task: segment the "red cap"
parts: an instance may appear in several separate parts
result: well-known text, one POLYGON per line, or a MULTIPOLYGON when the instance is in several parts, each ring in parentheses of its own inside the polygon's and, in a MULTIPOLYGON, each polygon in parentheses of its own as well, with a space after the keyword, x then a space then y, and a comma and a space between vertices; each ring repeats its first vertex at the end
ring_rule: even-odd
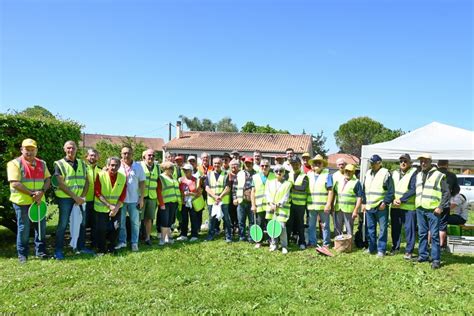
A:
POLYGON ((249 156, 247 156, 244 158, 244 162, 252 162, 253 164, 254 159, 253 161, 253 157, 249 156))
POLYGON ((184 160, 184 157, 180 155, 178 156, 177 157, 176 155, 175 160, 184 160))

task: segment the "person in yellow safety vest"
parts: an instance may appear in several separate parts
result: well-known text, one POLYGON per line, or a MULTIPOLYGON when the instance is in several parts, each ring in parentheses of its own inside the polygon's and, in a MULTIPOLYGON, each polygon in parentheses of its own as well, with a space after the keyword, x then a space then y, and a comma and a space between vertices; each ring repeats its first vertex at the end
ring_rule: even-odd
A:
POLYGON ((429 259, 428 248, 428 235, 430 232, 431 238, 431 249, 432 269, 436 269, 440 268, 440 262, 441 258, 440 249, 440 239, 439 235, 440 217, 444 208, 450 205, 450 196, 449 187, 447 183, 445 175, 432 166, 432 158, 430 154, 423 154, 418 157, 421 167, 421 171, 417 173, 416 182, 416 195, 415 202, 418 226, 419 244, 419 256, 417 259, 418 262, 427 262, 429 259))
POLYGON ((166 244, 173 244, 173 242, 171 227, 176 219, 176 212, 181 208, 182 202, 181 193, 179 189, 179 181, 173 178, 173 173, 175 165, 168 161, 166 161, 161 164, 162 173, 160 175, 160 180, 158 184, 160 190, 161 188, 162 203, 159 210, 161 237, 159 243, 160 247, 166 244))
POLYGON ((285 179, 286 169, 283 165, 276 165, 274 168, 275 178, 271 179, 268 179, 265 185, 265 198, 267 205, 265 218, 268 220, 276 219, 282 226, 282 231, 279 238, 271 238, 269 251, 274 251, 278 249, 278 242, 281 241, 282 254, 288 254, 288 238, 287 225, 288 219, 291 215, 290 207, 292 183, 285 179))
POLYGON ((261 159, 262 161, 262 156, 261 151, 257 150, 255 150, 253 154, 253 168, 256 173, 260 172, 261 166, 260 168, 261 159))
POLYGON ((125 174, 118 172, 122 161, 117 157, 111 157, 107 159, 106 170, 100 171, 95 181, 94 189, 95 199, 95 203, 94 207, 95 213, 95 222, 97 231, 96 236, 96 242, 98 250, 98 255, 102 255, 108 252, 116 254, 115 246, 119 232, 121 216, 120 217, 121 208, 124 202, 126 194, 127 180, 125 174))
POLYGON ((144 203, 144 194, 146 177, 140 162, 134 161, 133 158, 133 149, 129 146, 124 146, 121 150, 121 164, 118 172, 124 174, 127 179, 127 191, 125 199, 121 209, 120 216, 121 220, 120 224, 119 241, 116 249, 127 248, 127 232, 126 223, 127 215, 129 215, 131 236, 130 235, 131 245, 131 249, 134 253, 138 251, 138 245, 140 225, 140 210, 143 209, 144 203))
MULTIPOLYGON (((343 181, 344 179, 345 166, 347 165, 347 164, 344 158, 338 158, 336 161, 336 166, 338 169, 337 171, 333 173, 333 179, 334 185, 336 185, 338 181, 343 181)), ((338 210, 339 208, 337 204, 338 195, 335 195, 334 202, 334 210, 338 210)), ((336 233, 340 234, 341 233, 336 231, 336 233)))
POLYGON ((180 155, 178 155, 177 157, 176 155, 174 162, 175 164, 173 172, 173 178, 177 180, 179 180, 184 174, 182 170, 182 168, 184 165, 184 157, 180 155))
POLYGON ((355 176, 356 167, 351 164, 347 164, 344 169, 343 176, 343 180, 340 180, 334 183, 334 194, 339 200, 337 209, 335 209, 335 232, 339 235, 343 233, 343 225, 345 226, 347 234, 354 236, 353 230, 354 222, 358 215, 362 202, 363 192, 362 185, 359 180, 355 176))
POLYGON ((145 231, 145 245, 152 246, 151 237, 152 224, 156 217, 158 200, 157 190, 158 188, 158 181, 160 173, 160 169, 155 162, 154 157, 155 159, 154 149, 148 149, 143 152, 142 157, 141 165, 146 177, 145 181, 144 196, 144 206, 140 213, 140 218, 143 222, 143 224, 145 231))
POLYGON ((416 184, 416 168, 412 167, 411 158, 409 154, 404 154, 399 157, 400 169, 393 171, 392 176, 395 188, 395 197, 390 211, 392 244, 391 255, 397 254, 400 250, 402 225, 405 225, 405 233, 406 245, 404 258, 408 260, 412 259, 412 255, 414 250, 416 235, 416 210, 415 206, 416 184))
POLYGON ((200 181, 192 175, 193 169, 192 165, 186 163, 183 167, 184 176, 179 180, 180 184, 179 185, 183 202, 182 205, 182 220, 181 233, 177 240, 180 241, 187 241, 188 227, 189 219, 191 223, 191 237, 190 241, 193 242, 198 240, 198 235, 202 220, 202 213, 206 206, 205 200, 203 199, 202 192, 202 188, 200 185, 200 181))
POLYGON ((292 168, 292 170, 289 174, 288 180, 292 183, 291 196, 291 208, 290 217, 287 224, 288 235, 291 237, 292 233, 298 235, 298 244, 301 250, 307 249, 306 248, 304 220, 306 209, 308 192, 308 178, 306 174, 301 171, 301 160, 296 156, 291 156, 293 157, 289 160, 292 168))
POLYGON ((251 200, 252 178, 255 173, 253 166, 253 158, 246 156, 244 159, 244 169, 239 171, 233 182, 232 197, 234 206, 237 206, 237 210, 239 231, 239 241, 251 241, 251 237, 246 235, 246 222, 248 217, 249 227, 254 224, 254 218, 251 209, 251 200))
MULTIPOLYGON (((67 141, 63 146, 66 156, 62 159, 54 162, 54 175, 58 183, 58 187, 55 192, 59 209, 59 215, 56 233, 55 258, 58 260, 64 259, 64 237, 67 226, 69 222, 72 209, 75 203, 82 208, 86 201, 86 197, 90 183, 87 176, 87 170, 86 163, 80 159, 76 159, 77 147, 75 141, 67 141)), ((77 250, 84 253, 93 254, 90 250, 85 248, 84 239, 78 238, 77 250)), ((80 231, 84 231, 84 225, 81 224, 80 231)))
POLYGON ((309 246, 317 246, 316 222, 318 215, 321 221, 323 233, 323 246, 329 248, 331 243, 330 220, 330 212, 332 208, 333 198, 333 178, 326 167, 327 163, 323 156, 319 155, 319 154, 309 161, 312 166, 313 170, 307 174, 308 182, 307 207, 309 212, 308 242, 309 246))
POLYGON ((382 158, 375 154, 368 160, 372 168, 366 172, 363 187, 364 191, 362 211, 366 212, 369 248, 366 252, 372 254, 377 253, 377 256, 380 258, 385 256, 387 242, 388 208, 393 199, 394 193, 393 181, 389 171, 382 167, 382 158), (377 221, 380 227, 379 238, 376 240, 376 231, 377 221))
POLYGON ((220 205, 224 221, 225 239, 227 243, 232 242, 232 231, 229 213, 230 195, 230 184, 228 180, 228 176, 226 172, 222 170, 222 162, 220 157, 215 157, 213 160, 213 170, 209 171, 207 175, 206 182, 207 201, 209 216, 209 227, 207 241, 213 240, 216 234, 218 225, 218 219, 212 215, 212 210, 214 205, 220 205))
MULTIPOLYGON (((95 198, 94 189, 94 184, 98 174, 101 170, 97 165, 99 154, 97 150, 91 148, 87 150, 86 163, 89 185, 88 191, 86 197, 86 209, 85 216, 82 221, 85 222, 85 229, 90 228, 90 239, 91 247, 94 248, 95 246, 95 240, 96 230, 95 225, 94 202, 95 198)), ((79 238, 84 238, 85 232, 81 236, 82 231, 81 230, 79 238)))
MULTIPOLYGON (((27 261, 29 251, 30 221, 28 211, 31 205, 45 200, 44 194, 50 185, 50 173, 45 162, 37 158, 37 143, 32 139, 24 139, 20 148, 21 156, 8 162, 7 165, 7 177, 10 184, 10 200, 16 213, 17 225, 17 241, 16 243, 19 262, 23 264, 27 261)), ((35 239, 35 252, 37 257, 43 259, 50 258, 46 251, 46 217, 38 223, 34 223, 35 239), (38 234, 41 230, 41 235, 38 234)))
MULTIPOLYGON (((260 163, 260 172, 253 175, 252 180, 252 186, 251 197, 252 205, 251 210, 256 216, 256 224, 259 225, 263 232, 265 231, 267 223, 266 217, 266 213, 268 206, 265 198, 265 194, 266 182, 276 179, 275 174, 271 171, 270 167, 270 163, 268 159, 262 159, 260 163)), ((255 244, 255 248, 261 248, 261 243, 259 242, 255 244)))

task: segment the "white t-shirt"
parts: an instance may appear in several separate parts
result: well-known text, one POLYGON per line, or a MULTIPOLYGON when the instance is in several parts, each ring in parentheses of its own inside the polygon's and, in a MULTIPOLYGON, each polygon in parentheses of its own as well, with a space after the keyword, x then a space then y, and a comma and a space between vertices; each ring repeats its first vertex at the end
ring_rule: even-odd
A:
POLYGON ((146 176, 142 167, 139 162, 133 161, 133 162, 130 168, 122 162, 119 171, 127 177, 127 182, 125 203, 137 203, 139 200, 139 182, 146 180, 146 176))
POLYGON ((465 197, 460 194, 457 194, 457 195, 451 198, 451 204, 455 204, 456 206, 455 208, 451 210, 452 214, 455 214, 461 216, 464 220, 468 221, 468 205, 466 200, 465 197))

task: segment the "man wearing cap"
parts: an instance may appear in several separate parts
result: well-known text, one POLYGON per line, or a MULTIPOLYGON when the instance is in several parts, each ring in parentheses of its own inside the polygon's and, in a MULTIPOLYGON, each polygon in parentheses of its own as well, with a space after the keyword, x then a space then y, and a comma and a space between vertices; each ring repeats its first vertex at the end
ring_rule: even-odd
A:
MULTIPOLYGON (((438 164, 438 171, 446 175, 446 181, 448 185, 450 196, 455 196, 454 191, 458 184, 457 176, 453 172, 448 171, 449 161, 447 160, 439 160, 437 166, 438 164)), ((441 249, 445 249, 447 242, 447 228, 449 215, 450 211, 450 206, 444 208, 440 218, 440 245, 441 249)))
POLYGON ((388 170, 382 167, 382 158, 378 155, 373 155, 369 160, 371 167, 367 172, 365 176, 363 189, 364 193, 362 209, 367 214, 367 221, 369 248, 367 252, 372 254, 376 252, 378 257, 384 257, 386 252, 388 219, 388 208, 393 199, 394 193, 393 181, 388 170), (377 222, 380 227, 379 237, 377 241, 376 230, 377 222))
POLYGON ((283 165, 285 161, 286 157, 286 155, 277 155, 274 157, 275 161, 275 165, 283 165))
POLYGON ((173 172, 173 178, 177 180, 179 180, 183 175, 182 167, 184 166, 184 157, 180 155, 178 155, 177 157, 176 155, 174 162, 175 164, 173 172))
POLYGON ((143 221, 145 230, 145 244, 151 246, 151 235, 152 223, 155 219, 156 215, 158 194, 157 192, 158 186, 158 181, 160 173, 161 173, 159 167, 155 164, 154 157, 155 157, 153 149, 148 149, 143 152, 142 157, 141 166, 145 175, 144 202, 144 206, 140 212, 140 219, 143 221))
MULTIPOLYGON (((262 159, 260 163, 260 172, 253 175, 252 180, 252 193, 251 198, 252 202, 252 206, 251 210, 255 213, 256 219, 256 224, 259 225, 263 232, 265 231, 267 222, 265 218, 266 216, 266 211, 268 206, 265 197, 265 189, 267 181, 271 181, 275 179, 275 174, 272 172, 270 172, 270 163, 268 159, 262 159)), ((260 248, 261 244, 256 242, 255 248, 260 248)))
POLYGON ((432 159, 430 154, 424 154, 418 157, 421 166, 421 170, 416 177, 416 195, 415 202, 418 226, 419 244, 419 253, 418 262, 425 262, 429 260, 428 247, 428 232, 431 236, 431 250, 432 268, 437 270, 440 266, 440 238, 439 234, 440 218, 444 207, 449 207, 450 197, 449 188, 446 179, 446 175, 437 170, 432 164, 432 159))
POLYGON ((302 164, 303 172, 306 174, 311 171, 312 171, 312 167, 309 161, 311 158, 310 154, 308 152, 304 152, 302 156, 302 164))
POLYGON ((298 236, 298 243, 301 250, 306 249, 306 245, 304 227, 304 218, 306 211, 308 182, 308 178, 305 173, 301 171, 301 160, 296 156, 291 156, 290 162, 291 164, 292 170, 289 175, 288 179, 292 185, 291 194, 291 207, 290 216, 287 225, 289 237, 295 232, 298 236))
POLYGON ((332 208, 333 196, 333 178, 326 167, 327 163, 323 156, 318 154, 314 158, 310 160, 313 170, 307 174, 307 176, 309 183, 309 191, 307 197, 307 206, 309 213, 308 242, 310 246, 316 246, 317 242, 316 226, 317 216, 319 215, 322 224, 323 232, 323 246, 329 248, 331 240, 330 229, 330 212, 332 208))
MULTIPOLYGON (((21 263, 26 263, 29 251, 30 221, 28 211, 31 205, 45 200, 44 194, 50 185, 50 173, 45 162, 37 158, 37 143, 32 139, 24 139, 20 148, 21 156, 7 163, 7 175, 10 186, 10 200, 16 213, 17 225, 17 239, 16 243, 19 261, 21 263)), ((35 250, 36 256, 42 259, 48 259, 49 257, 46 252, 46 246, 45 242, 46 236, 46 217, 39 222, 40 230, 37 223, 34 224, 35 238, 35 250), (41 235, 38 234, 41 230, 41 235)))
POLYGON ((290 206, 290 195, 292 184, 291 182, 285 179, 286 168, 282 165, 277 165, 274 167, 275 179, 268 179, 265 185, 265 199, 267 203, 266 214, 265 218, 268 220, 276 220, 281 224, 282 230, 279 238, 271 238, 269 251, 275 251, 278 247, 278 241, 281 241, 282 254, 288 254, 288 240, 287 223, 288 219, 291 215, 290 206))
MULTIPOLYGON (((230 191, 231 192, 233 192, 234 188, 234 182, 237 178, 237 176, 240 170, 240 161, 234 159, 230 161, 230 171, 228 174, 228 180, 230 191)), ((229 203, 229 214, 231 223, 232 231, 232 236, 233 236, 237 233, 238 229, 238 222, 237 205, 234 205, 234 203, 229 203)))
POLYGON ((363 191, 361 183, 355 176, 356 169, 354 165, 348 163, 344 168, 343 180, 340 180, 334 184, 334 194, 338 199, 337 207, 335 210, 335 231, 338 236, 343 233, 343 225, 345 226, 347 234, 354 236, 353 231, 354 221, 362 204, 363 191))
POLYGON ((260 165, 262 158, 262 156, 261 151, 257 150, 255 150, 253 154, 253 159, 254 163, 253 168, 257 174, 260 170, 260 165))
POLYGON ((228 182, 228 177, 226 172, 222 170, 222 163, 221 158, 215 157, 213 160, 213 170, 208 172, 206 180, 207 202, 209 214, 209 227, 208 238, 205 240, 213 240, 217 232, 218 225, 218 221, 216 217, 212 215, 213 204, 220 205, 223 214, 225 235, 226 242, 228 243, 232 242, 232 233, 228 208, 230 201, 230 186, 228 182))
MULTIPOLYGON (((58 188, 55 192, 59 209, 59 215, 56 233, 55 258, 58 260, 64 259, 64 252, 63 254, 65 232, 70 220, 71 212, 75 204, 79 206, 84 213, 83 208, 88 190, 89 182, 87 175, 87 170, 86 163, 82 160, 76 158, 77 148, 75 141, 67 141, 63 146, 66 156, 62 159, 54 162, 54 175, 58 183, 58 188)), ((84 253, 93 254, 90 250, 85 248, 84 239, 79 239, 77 245, 77 250, 84 253)), ((80 231, 84 230, 84 225, 81 223, 80 231)))
POLYGON ((392 245, 391 254, 393 255, 399 252, 401 241, 401 230, 403 224, 405 227, 406 248, 404 258, 408 260, 412 258, 413 251, 415 246, 416 222, 415 197, 416 191, 416 168, 412 168, 411 158, 409 154, 404 154, 399 157, 400 169, 393 171, 392 177, 394 182, 395 190, 394 200, 390 212, 392 245))
MULTIPOLYGON (((99 154, 97 150, 91 148, 87 150, 86 162, 89 185, 88 191, 86 197, 86 211, 83 220, 85 224, 84 228, 91 228, 91 235, 90 233, 91 241, 91 246, 94 247, 95 245, 95 236, 96 232, 95 225, 94 202, 95 204, 94 184, 98 174, 102 170, 97 166, 97 162, 99 158, 99 154)), ((80 234, 79 238, 85 238, 85 229, 80 234)))
POLYGON ((241 241, 250 240, 246 233, 246 223, 247 217, 249 222, 249 227, 254 224, 254 220, 253 215, 251 212, 251 200, 252 182, 252 178, 256 171, 253 168, 253 158, 248 156, 244 157, 244 169, 238 172, 237 177, 233 181, 233 188, 232 192, 233 204, 237 206, 237 211, 239 230, 239 240, 241 241))

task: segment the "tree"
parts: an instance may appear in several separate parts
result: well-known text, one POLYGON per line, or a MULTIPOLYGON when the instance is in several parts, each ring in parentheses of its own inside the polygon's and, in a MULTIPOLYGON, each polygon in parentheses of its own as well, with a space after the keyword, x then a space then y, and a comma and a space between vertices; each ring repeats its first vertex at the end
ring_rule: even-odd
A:
POLYGON ((323 133, 322 129, 321 132, 315 135, 312 135, 312 147, 313 153, 317 154, 321 154, 323 157, 327 157, 328 148, 325 148, 325 143, 327 139, 323 134, 323 133))
POLYGON ((148 148, 141 142, 137 142, 134 137, 125 137, 121 139, 121 144, 116 144, 112 143, 106 140, 101 140, 96 143, 95 148, 99 153, 98 165, 102 167, 106 165, 107 158, 115 156, 120 158, 121 149, 125 146, 131 147, 133 151, 133 160, 138 161, 142 160, 142 152, 148 148))
POLYGON ((290 134, 289 131, 285 130, 279 130, 271 127, 267 124, 266 126, 260 126, 251 121, 249 121, 243 125, 241 129, 242 134, 243 133, 264 133, 285 134, 290 134))
POLYGON ((404 133, 400 130, 391 130, 387 128, 382 124, 368 117, 358 117, 352 119, 345 123, 339 126, 339 129, 334 134, 336 140, 336 144, 340 147, 341 152, 354 155, 360 158, 361 154, 361 146, 371 144, 378 142, 389 141, 404 133))
POLYGON ((215 131, 216 129, 216 124, 211 121, 211 120, 206 118, 202 119, 202 121, 198 118, 197 117, 189 118, 183 115, 179 115, 180 118, 190 131, 215 131))
POLYGON ((34 105, 33 107, 29 107, 22 111, 16 114, 21 115, 33 118, 44 118, 56 120, 57 119, 50 111, 43 107, 39 105, 34 105))
POLYGON ((223 117, 216 125, 216 131, 221 132, 238 132, 238 130, 237 126, 233 123, 232 124, 232 119, 228 117, 223 117))

